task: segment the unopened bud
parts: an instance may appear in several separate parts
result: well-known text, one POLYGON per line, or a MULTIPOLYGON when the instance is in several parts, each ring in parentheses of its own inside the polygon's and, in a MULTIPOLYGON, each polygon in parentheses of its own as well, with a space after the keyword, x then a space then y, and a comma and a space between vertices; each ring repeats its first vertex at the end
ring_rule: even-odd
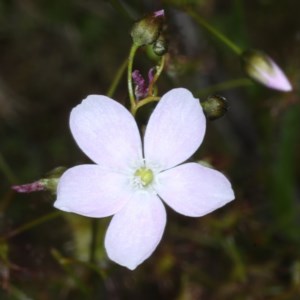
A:
POLYGON ((153 47, 153 51, 156 55, 161 56, 167 53, 168 49, 168 44, 164 36, 161 34, 155 42, 154 41, 153 47))
POLYGON ((40 191, 49 191, 52 193, 56 193, 57 186, 60 178, 63 173, 66 169, 67 168, 62 167, 58 167, 53 170, 49 172, 45 178, 42 178, 34 182, 26 184, 20 185, 16 185, 12 186, 12 189, 19 193, 28 193, 40 191))
POLYGON ((208 96, 207 100, 201 103, 203 110, 205 114, 209 120, 213 120, 217 119, 221 117, 227 112, 228 108, 228 104, 227 100, 223 97, 218 95, 208 96))
POLYGON ((287 92, 292 90, 292 86, 284 73, 272 59, 264 53, 260 51, 254 50, 246 50, 242 55, 242 65, 245 71, 249 77, 258 82, 270 88, 278 90, 287 92))
POLYGON ((135 44, 139 46, 148 45, 154 43, 157 39, 162 29, 163 22, 164 16, 164 10, 160 10, 160 11, 155 12, 136 22, 133 26, 131 31, 131 35, 134 43, 135 44))

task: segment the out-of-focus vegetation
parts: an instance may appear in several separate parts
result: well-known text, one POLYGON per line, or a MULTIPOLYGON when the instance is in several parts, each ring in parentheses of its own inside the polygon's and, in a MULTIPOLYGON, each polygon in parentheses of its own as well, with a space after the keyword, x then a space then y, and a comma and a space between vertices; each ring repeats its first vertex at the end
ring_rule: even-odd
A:
MULTIPOLYGON (((1 0, 0 5, 0 229, 0 253, 1 299, 73 299, 174 299, 181 300, 268 299, 287 300, 300 299, 300 228, 299 224, 300 122, 299 87, 300 77, 300 34, 299 19, 300 1, 241 0, 161 1, 34 0, 12 1, 1 0), (236 200, 220 210, 202 218, 188 218, 175 214, 168 208, 168 223, 163 240, 153 255, 136 270, 132 272, 109 261, 103 249, 103 239, 109 218, 98 221, 57 211, 52 206, 55 196, 45 193, 17 194, 10 189, 11 185, 34 181, 56 166, 68 167, 89 161, 72 140, 68 125, 69 111, 89 94, 105 94, 117 70, 127 57, 131 42, 129 32, 133 22, 148 12, 165 8, 170 52, 167 68, 158 83, 160 94, 176 86, 186 87, 202 98, 217 93, 229 99, 230 111, 221 119, 209 123, 205 139, 195 159, 206 159, 230 178, 236 194, 236 200), (294 91, 290 93, 279 93, 254 84, 249 84, 240 68, 239 57, 209 34, 184 12, 187 5, 244 49, 253 48, 264 50, 283 68, 293 84, 294 91)), ((135 66, 145 73, 152 64, 145 52, 139 54, 135 66)), ((128 101, 125 76, 113 97, 121 102, 128 101)))

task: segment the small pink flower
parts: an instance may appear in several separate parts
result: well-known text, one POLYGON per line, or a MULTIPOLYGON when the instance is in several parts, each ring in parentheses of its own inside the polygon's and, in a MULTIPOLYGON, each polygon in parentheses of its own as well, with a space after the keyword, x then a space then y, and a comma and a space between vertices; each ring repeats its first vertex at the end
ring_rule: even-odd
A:
POLYGON ((72 110, 70 118, 70 127, 74 138, 81 149, 96 163, 77 166, 66 171, 61 178, 57 190, 57 199, 53 206, 59 209, 90 217, 100 218, 114 215, 105 236, 105 248, 110 259, 121 265, 133 270, 153 253, 162 237, 166 223, 166 212, 163 201, 173 209, 183 215, 197 217, 207 214, 234 199, 234 194, 228 180, 219 172, 196 163, 184 163, 199 147, 204 137, 206 122, 201 106, 187 89, 178 88, 170 91, 163 96, 150 117, 145 133, 143 146, 136 122, 131 114, 120 104, 106 96, 90 95, 80 104, 72 110))

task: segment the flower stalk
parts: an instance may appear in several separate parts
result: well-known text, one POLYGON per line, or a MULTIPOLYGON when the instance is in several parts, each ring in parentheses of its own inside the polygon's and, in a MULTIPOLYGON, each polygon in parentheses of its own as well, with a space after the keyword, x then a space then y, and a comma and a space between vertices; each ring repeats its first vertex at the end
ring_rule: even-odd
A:
POLYGON ((134 57, 139 46, 135 44, 134 43, 131 47, 128 59, 128 65, 127 80, 128 90, 130 102, 131 109, 136 106, 136 101, 134 93, 133 85, 132 80, 132 74, 134 57))
POLYGON ((199 15, 196 13, 191 9, 186 9, 186 11, 191 17, 195 19, 195 21, 203 27, 211 34, 227 46, 235 53, 238 55, 241 55, 243 50, 232 41, 228 38, 222 33, 210 24, 204 19, 199 15))
POLYGON ((112 97, 114 94, 118 85, 119 84, 122 77, 128 65, 128 62, 126 57, 126 61, 125 59, 123 63, 122 63, 118 69, 110 86, 106 94, 108 97, 112 97))
POLYGON ((137 103, 136 104, 133 108, 132 106, 131 112, 133 116, 135 116, 139 108, 141 108, 143 106, 152 102, 158 102, 160 99, 160 97, 154 96, 150 97, 148 97, 144 99, 143 99, 137 103))
POLYGON ((153 96, 153 92, 154 86, 156 82, 160 76, 164 68, 165 64, 165 58, 164 54, 161 58, 159 63, 156 69, 156 71, 152 81, 150 83, 148 90, 148 95, 149 97, 153 96))

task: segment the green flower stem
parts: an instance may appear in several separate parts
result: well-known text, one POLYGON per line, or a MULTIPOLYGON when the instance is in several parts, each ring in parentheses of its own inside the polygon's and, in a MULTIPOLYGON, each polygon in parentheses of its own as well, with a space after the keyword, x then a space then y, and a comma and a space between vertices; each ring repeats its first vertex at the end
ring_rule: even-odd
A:
POLYGON ((248 86, 253 85, 253 82, 247 78, 241 78, 237 79, 231 80, 216 84, 217 85, 212 85, 206 88, 202 89, 195 94, 198 96, 212 94, 221 90, 226 90, 234 88, 236 88, 244 86, 248 86))
POLYGON ((95 263, 96 259, 96 254, 97 240, 99 228, 99 220, 97 219, 92 219, 91 222, 91 239, 90 246, 89 261, 91 264, 95 263))
POLYGON ((134 117, 136 114, 137 110, 143 106, 152 102, 158 102, 160 99, 160 97, 152 96, 150 97, 148 97, 141 100, 133 107, 132 107, 131 111, 134 117))
POLYGON ((56 211, 42 216, 29 222, 24 224, 17 228, 11 231, 7 234, 4 237, 0 238, 0 241, 9 239, 13 237, 30 229, 39 225, 55 218, 56 218, 61 215, 61 212, 60 211, 56 211))
POLYGON ((246 268, 244 263, 242 257, 240 250, 237 246, 235 241, 233 237, 230 236, 226 238, 220 243, 222 243, 225 250, 231 259, 233 264, 233 275, 237 281, 244 282, 245 282, 246 278, 246 268))
POLYGON ((117 87, 120 82, 121 79, 127 67, 127 59, 122 63, 118 69, 110 86, 106 94, 107 96, 111 98, 114 94, 117 87))
POLYGON ((131 110, 133 110, 136 105, 136 102, 133 89, 132 78, 132 70, 134 57, 137 50, 139 46, 135 44, 133 44, 130 50, 130 51, 128 59, 128 65, 127 80, 129 96, 130 100, 131 110))
POLYGON ((153 92, 154 86, 156 82, 160 76, 164 68, 165 62, 165 55, 163 55, 160 60, 160 62, 158 66, 155 74, 153 79, 150 84, 148 90, 148 95, 149 97, 153 96, 153 92))
POLYGON ((234 52, 238 55, 241 55, 242 51, 242 49, 235 44, 235 43, 230 40, 223 34, 221 32, 211 25, 205 20, 191 9, 187 8, 186 11, 189 15, 195 19, 197 23, 204 27, 207 31, 217 38, 226 45, 234 52))

